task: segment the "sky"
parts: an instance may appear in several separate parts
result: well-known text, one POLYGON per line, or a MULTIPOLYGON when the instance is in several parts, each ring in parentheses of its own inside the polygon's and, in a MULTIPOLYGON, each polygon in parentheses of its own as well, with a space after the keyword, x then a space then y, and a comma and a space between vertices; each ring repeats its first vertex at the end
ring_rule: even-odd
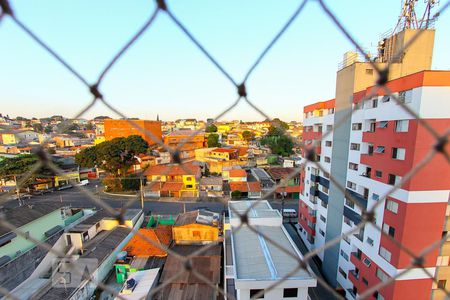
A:
MULTIPOLYGON (((169 120, 184 118, 204 119, 217 116, 237 99, 236 89, 165 14, 161 13, 137 43, 123 56, 106 76, 100 88, 107 102, 129 117, 169 120)), ((311 0, 295 21, 254 71, 246 84, 248 97, 258 108, 272 118, 277 117, 287 121, 301 121, 303 106, 334 97, 337 66, 345 52, 355 49, 322 11, 317 1, 311 0)), ((149 17, 154 8, 154 1, 145 0, 125 1, 89 0, 68 1, 52 0, 11 0, 11 5, 17 17, 89 81, 93 84, 107 63, 149 17)), ((235 80, 240 83, 255 60, 299 5, 301 1, 231 0, 224 1, 174 0, 166 2, 170 9, 235 80)), ((93 99, 87 88, 21 30, 7 17, 0 22, 0 112, 9 116, 40 117, 55 115, 74 117, 93 99)), ((325 2, 362 46, 374 53, 380 35, 395 26, 401 7, 401 0, 341 0, 325 2)), ((433 65, 433 69, 450 70, 448 51, 450 47, 450 8, 437 20, 433 65)), ((258 121, 265 118, 243 101, 224 116, 222 120, 258 121)), ((89 118, 101 115, 117 116, 102 104, 98 103, 81 117, 89 118)), ((424 8, 423 1, 418 1, 418 12, 424 8)))

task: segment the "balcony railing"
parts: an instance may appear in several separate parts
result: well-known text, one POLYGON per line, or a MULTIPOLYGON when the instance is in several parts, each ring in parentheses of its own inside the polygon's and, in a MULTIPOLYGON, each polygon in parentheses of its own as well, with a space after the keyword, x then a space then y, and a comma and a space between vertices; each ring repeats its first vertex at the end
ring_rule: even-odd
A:
POLYGON ((362 256, 362 254, 357 252, 351 252, 351 255, 355 257, 357 260, 361 260, 362 256))

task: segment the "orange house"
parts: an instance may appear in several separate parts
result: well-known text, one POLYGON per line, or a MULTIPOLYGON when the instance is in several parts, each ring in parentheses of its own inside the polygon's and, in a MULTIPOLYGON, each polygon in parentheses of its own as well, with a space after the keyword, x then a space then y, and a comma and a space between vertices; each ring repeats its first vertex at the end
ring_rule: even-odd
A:
POLYGON ((181 150, 181 158, 191 158, 195 157, 195 149, 199 149, 205 147, 205 140, 203 132, 197 133, 192 130, 178 130, 167 134, 164 138, 164 144, 168 145, 170 148, 175 149, 179 147, 179 150, 181 150))
POLYGON ((188 212, 179 215, 176 220, 174 225, 172 228, 172 236, 176 244, 205 244, 219 241, 219 214, 207 211, 199 210, 188 212))
POLYGON ((104 119, 104 128, 105 132, 104 135, 106 140, 110 140, 119 137, 127 137, 131 135, 138 135, 148 142, 149 145, 155 145, 157 142, 162 140, 161 121, 139 120, 126 120, 104 119), (145 133, 141 131, 145 129, 145 133))

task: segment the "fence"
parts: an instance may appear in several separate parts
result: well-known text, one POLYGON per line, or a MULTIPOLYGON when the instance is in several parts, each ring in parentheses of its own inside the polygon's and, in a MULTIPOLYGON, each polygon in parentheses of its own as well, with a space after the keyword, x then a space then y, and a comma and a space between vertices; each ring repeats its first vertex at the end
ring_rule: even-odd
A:
MULTIPOLYGON (((219 114, 208 125, 220 119, 241 102, 246 102, 253 109, 265 118, 272 119, 252 101, 247 94, 246 85, 251 75, 281 37, 296 19, 309 1, 300 1, 298 7, 282 28, 260 54, 256 60, 249 68, 242 82, 236 81, 195 36, 173 13, 164 0, 157 0, 155 9, 150 13, 148 19, 110 61, 106 68, 102 70, 96 81, 91 83, 68 62, 31 29, 26 26, 15 14, 13 8, 7 0, 0 0, 0 22, 9 19, 32 40, 40 46, 88 89, 91 95, 91 102, 73 117, 78 118, 87 112, 97 103, 102 104, 121 117, 126 119, 126 114, 115 108, 101 92, 101 88, 106 76, 121 57, 125 55, 132 45, 137 43, 142 34, 150 28, 158 15, 165 14, 198 49, 213 66, 227 79, 231 82, 236 89, 237 98, 230 102, 230 106, 219 114)), ((436 155, 443 155, 448 163, 450 161, 446 148, 449 131, 442 135, 400 100, 397 95, 392 93, 386 85, 391 64, 388 63, 386 68, 381 68, 376 64, 371 62, 373 68, 379 77, 376 83, 377 90, 382 90, 418 121, 435 139, 435 144, 430 148, 430 152, 422 161, 418 163, 398 182, 385 195, 381 195, 376 205, 369 210, 362 209, 362 221, 350 231, 328 242, 324 246, 307 253, 301 261, 296 257, 298 265, 294 272, 302 269, 309 272, 306 266, 317 253, 335 245, 345 238, 357 232, 366 225, 374 226, 383 235, 411 256, 411 264, 400 273, 368 288, 365 292, 358 296, 362 299, 371 296, 374 292, 390 284, 400 276, 404 275, 412 268, 421 268, 450 298, 450 292, 440 285, 429 271, 423 265, 425 255, 438 248, 448 239, 447 235, 431 244, 420 252, 416 253, 405 247, 382 230, 374 221, 376 217, 376 208, 385 203, 387 197, 400 188, 402 184, 410 179, 436 155)), ((317 0, 323 13, 330 18, 333 23, 350 43, 370 62, 369 56, 357 42, 345 25, 333 14, 326 3, 322 0, 317 0)), ((185 268, 184 272, 180 272, 173 279, 185 272, 190 272, 219 293, 224 294, 223 289, 213 284, 210 280, 196 270, 191 268, 189 261, 192 256, 181 256, 166 247, 155 243, 146 237, 141 237, 155 246, 163 249, 183 262, 185 268)), ((81 186, 75 186, 97 206, 102 208, 120 221, 126 210, 139 200, 132 199, 119 211, 114 209, 107 203, 101 200, 88 190, 81 186)), ((44 165, 64 177, 62 170, 52 163, 44 149, 45 145, 34 149, 40 160, 21 179, 18 183, 19 187, 35 172, 44 165)), ((174 162, 183 166, 183 162, 180 157, 181 145, 175 150, 171 149, 150 132, 145 130, 132 120, 128 121, 146 136, 156 141, 158 145, 170 152, 174 162)), ((313 146, 303 147, 306 154, 301 166, 295 168, 295 174, 291 174, 290 179, 298 175, 307 161, 313 164, 317 169, 324 170, 320 163, 315 160, 316 153, 315 148, 319 146, 317 140, 313 146)), ((311 274, 316 277, 318 283, 339 299, 343 297, 321 277, 311 274)), ((339 185, 337 180, 330 173, 330 181, 338 187, 354 205, 361 206, 352 196, 345 192, 345 187, 339 185)), ((2 217, 0 224, 25 238, 27 234, 15 228, 9 221, 2 217)), ((401 55, 404 50, 417 40, 422 31, 417 31, 416 35, 393 57, 392 61, 401 55)), ((111 288, 91 277, 90 280, 100 288, 114 294, 111 288)), ((5 287, 0 287, 0 293, 9 298, 16 299, 5 287)), ((251 208, 241 217, 243 223, 251 229, 257 233, 257 229, 248 224, 246 215, 251 208)), ((164 288, 171 281, 168 280, 151 291, 153 295, 164 288)), ((54 252, 49 245, 42 244, 38 241, 28 236, 38 246, 54 252)), ((436 15, 443 14, 450 6, 450 0, 440 7, 440 11, 436 15)), ((264 194, 263 199, 267 199, 276 191, 277 185, 264 194)), ((324 134, 323 139, 343 124, 344 120, 335 124, 333 130, 324 134)), ((61 257, 65 257, 64 253, 55 252, 61 257)), ((258 293, 251 298, 258 298, 262 293, 258 293)), ((209 246, 204 246, 202 252, 208 250, 209 246)), ((281 284, 285 279, 281 279, 277 284, 281 284)), ((276 244, 267 237, 268 242, 276 244)), ((229 298, 233 300, 234 296, 229 294, 229 298)), ((351 118, 351 113, 346 118, 351 118)), ((290 251, 285 251, 287 256, 290 251)), ((234 230, 240 230, 241 226, 234 230)))

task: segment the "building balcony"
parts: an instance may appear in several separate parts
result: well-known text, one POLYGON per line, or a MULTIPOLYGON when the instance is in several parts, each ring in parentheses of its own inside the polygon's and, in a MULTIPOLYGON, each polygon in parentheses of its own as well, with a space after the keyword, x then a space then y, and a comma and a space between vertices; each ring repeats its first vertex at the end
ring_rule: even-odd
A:
POLYGON ((355 270, 351 270, 348 272, 350 281, 352 277, 357 281, 359 281, 359 271, 358 274, 355 270))
POLYGON ((352 299, 356 299, 357 297, 357 296, 353 291, 353 289, 347 289, 346 291, 346 295, 350 295, 352 299))
POLYGON ((319 195, 319 191, 317 187, 316 186, 312 186, 310 189, 310 195, 317 196, 319 195))
POLYGON ((362 254, 357 252, 351 252, 351 257, 355 257, 353 258, 357 259, 358 262, 361 261, 362 257, 362 254))
POLYGON ((320 176, 318 175, 311 174, 311 178, 310 176, 311 182, 313 182, 318 183, 320 179, 320 176))
POLYGON ((352 197, 352 200, 354 200, 357 202, 358 206, 362 207, 365 209, 367 209, 367 203, 368 199, 362 195, 352 190, 348 189, 346 189, 347 193, 352 197))

